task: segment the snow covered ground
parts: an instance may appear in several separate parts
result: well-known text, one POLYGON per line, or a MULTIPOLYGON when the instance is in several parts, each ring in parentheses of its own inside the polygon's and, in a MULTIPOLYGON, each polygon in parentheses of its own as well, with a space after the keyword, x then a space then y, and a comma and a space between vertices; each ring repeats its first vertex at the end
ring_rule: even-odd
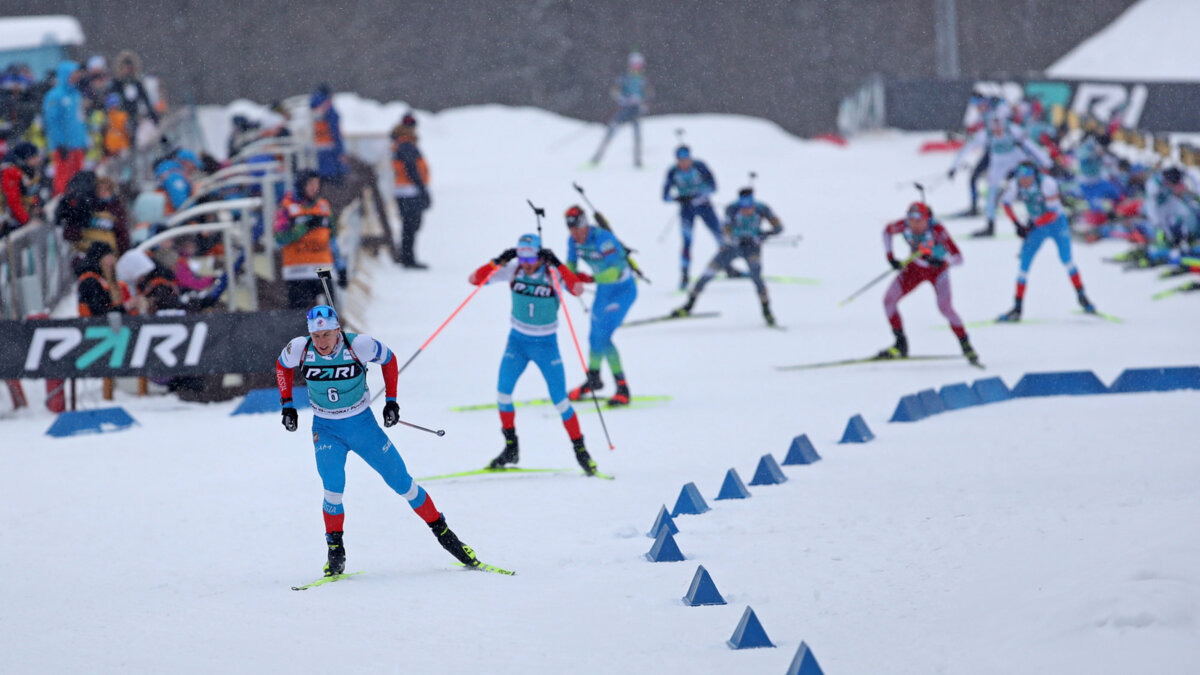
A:
POLYGON ((1200 47, 1195 37, 1195 28, 1200 22, 1200 4, 1190 0, 1141 0, 1106 27, 1078 45, 1046 71, 1048 76, 1068 78, 1099 78, 1158 81, 1200 81, 1200 47))
MULTIPOLYGON (((582 169, 601 128, 562 144, 580 123, 537 110, 482 106, 422 116, 419 132, 434 175, 433 205, 417 249, 432 270, 409 273, 382 262, 373 266, 369 330, 406 359, 470 291, 467 274, 536 226, 524 199, 546 207, 545 240, 561 252, 567 236, 561 218, 577 180, 631 245, 654 283, 641 285, 631 319, 665 313, 678 305, 678 228, 658 196, 678 127, 717 175, 722 206, 755 170, 759 195, 804 242, 765 248, 767 273, 818 278, 819 285, 773 284, 769 289, 784 332, 765 329, 749 282, 713 282, 696 306, 721 317, 624 329, 616 334, 634 395, 671 395, 666 406, 604 412, 616 451, 608 452, 595 412, 577 405, 589 446, 611 482, 574 476, 487 477, 425 483, 450 524, 487 561, 518 570, 513 578, 457 570, 420 521, 358 458, 350 458, 346 493, 348 566, 361 577, 301 593, 287 587, 318 577, 324 559, 319 484, 308 434, 283 432, 276 415, 229 417, 235 403, 195 406, 168 399, 121 400, 142 426, 104 436, 51 440, 44 412, 5 421, 0 466, 8 549, 0 559, 0 646, 8 672, 360 672, 531 673, 580 672, 783 673, 803 639, 828 673, 1195 672, 1200 669, 1200 459, 1187 417, 1196 410, 1198 392, 1017 400, 902 425, 886 423, 900 395, 985 375, 961 362, 886 364, 781 373, 774 366, 868 355, 891 342, 878 287, 842 309, 836 303, 885 268, 878 232, 917 196, 903 180, 944 172, 951 158, 915 152, 931 135, 878 134, 842 147, 792 138, 767 121, 727 116, 664 116, 645 123, 647 170, 631 168, 628 131, 617 137, 601 169, 582 169), (782 456, 799 433, 810 435, 824 460, 788 470, 789 483, 757 488, 746 502, 712 501, 731 466, 748 482, 760 455, 782 456), (647 563, 648 530, 660 506, 670 507, 688 481, 696 482, 713 511, 677 519, 686 563, 647 563), (732 651, 726 645, 746 605, 752 606, 778 649, 732 651), (680 603, 698 563, 709 569, 728 606, 691 608, 680 603), (865 445, 836 445, 847 419, 862 412, 879 439, 865 445)), ((1108 383, 1125 367, 1198 364, 1196 298, 1148 299, 1168 282, 1100 262, 1121 246, 1076 246, 1079 270, 1097 307, 1126 319, 1119 325, 1075 314, 1075 296, 1052 249, 1036 259, 1025 304, 1029 325, 979 327, 971 337, 989 371, 1013 385, 1023 372, 1092 368, 1108 383)), ((492 401, 511 302, 503 286, 484 289, 401 377, 401 417, 448 431, 443 439, 399 427, 389 431, 416 477, 483 466, 503 445, 495 412, 451 413, 450 406, 492 401)), ((967 263, 952 271, 956 306, 967 321, 990 318, 1010 306, 1018 243, 1004 222, 994 242, 959 238, 967 263)), ((516 415, 524 467, 573 467, 567 436, 550 410, 524 408, 516 415)), ((959 349, 924 286, 900 304, 914 354, 954 354, 959 349)), ((934 211, 952 213, 966 206, 963 179, 930 191, 934 211)), ((571 386, 583 378, 565 321, 558 335, 571 386)), ((544 384, 532 368, 518 385, 517 398, 544 396, 544 384)), ((711 236, 697 228, 694 272, 715 252, 711 236)), ((566 304, 584 340, 588 321, 573 299, 566 304)), ((958 236, 981 225, 965 219, 947 225, 958 236)))

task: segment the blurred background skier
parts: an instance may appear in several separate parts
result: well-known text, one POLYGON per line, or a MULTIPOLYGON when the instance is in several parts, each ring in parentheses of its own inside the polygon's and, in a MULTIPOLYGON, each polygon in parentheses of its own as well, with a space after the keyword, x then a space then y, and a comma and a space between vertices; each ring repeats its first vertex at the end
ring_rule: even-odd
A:
POLYGON ((636 51, 629 54, 627 71, 617 79, 611 90, 611 95, 619 108, 609 121, 605 135, 591 162, 594 166, 599 164, 608 144, 621 124, 629 123, 633 129, 634 141, 633 159, 635 167, 642 167, 640 118, 646 111, 646 103, 652 96, 652 90, 646 81, 644 74, 645 59, 640 52, 636 51))

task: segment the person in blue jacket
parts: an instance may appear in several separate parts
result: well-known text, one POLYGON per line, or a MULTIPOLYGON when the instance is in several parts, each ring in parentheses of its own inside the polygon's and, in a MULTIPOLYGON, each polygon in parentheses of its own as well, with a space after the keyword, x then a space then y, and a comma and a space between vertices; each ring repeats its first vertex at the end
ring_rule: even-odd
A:
POLYGON ((54 169, 53 190, 55 195, 63 193, 71 177, 81 169, 88 144, 88 132, 83 110, 82 95, 75 85, 80 73, 78 64, 72 61, 63 61, 56 67, 56 83, 46 94, 43 100, 42 111, 47 147, 51 154, 54 169))
POLYGON ((327 181, 339 186, 347 171, 344 161, 344 146, 340 128, 340 118, 333 105, 331 90, 328 84, 320 84, 311 96, 309 105, 313 123, 313 135, 317 151, 318 171, 323 181, 327 181))
MULTIPOLYGON (((718 218, 709 200, 716 189, 715 178, 707 165, 702 161, 694 159, 688 146, 682 145, 675 150, 676 162, 667 173, 662 192, 664 202, 677 201, 680 208, 680 219, 683 242, 682 246, 680 290, 687 290, 689 282, 689 271, 694 220, 698 215, 720 245, 723 239, 718 218)), ((727 265, 723 268, 730 277, 741 276, 738 271, 727 265)))

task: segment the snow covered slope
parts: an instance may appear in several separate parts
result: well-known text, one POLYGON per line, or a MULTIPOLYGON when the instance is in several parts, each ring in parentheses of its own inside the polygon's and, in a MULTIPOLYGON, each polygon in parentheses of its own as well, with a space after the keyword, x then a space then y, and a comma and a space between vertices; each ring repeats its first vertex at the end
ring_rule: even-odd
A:
POLYGON ((1142 0, 1123 13, 1107 27, 1088 38, 1046 70, 1048 76, 1068 78, 1099 78, 1123 80, 1165 81, 1200 81, 1200 46, 1194 33, 1200 22, 1200 4, 1190 0, 1142 0))
MULTIPOLYGON (((608 451, 595 412, 577 405, 589 446, 610 482, 568 475, 458 479, 425 484, 452 527, 486 560, 519 571, 511 578, 459 571, 405 504, 356 457, 348 462, 346 542, 353 580, 295 594, 287 586, 316 578, 324 561, 320 486, 307 433, 286 434, 275 415, 229 417, 233 404, 193 406, 162 399, 121 401, 142 425, 122 433, 57 441, 44 437, 48 414, 6 421, 0 463, 8 552, 0 558, 0 647, 11 672, 347 672, 541 673, 578 672, 783 673, 803 639, 828 673, 1196 672, 1200 597, 1200 460, 1186 416, 1196 411, 1197 392, 1013 401, 901 425, 886 423, 900 395, 982 375, 962 362, 883 364, 804 372, 778 372, 773 366, 866 355, 891 342, 878 288, 840 310, 836 303, 885 268, 878 232, 916 196, 901 180, 945 171, 950 157, 916 154, 929 135, 880 134, 840 148, 790 137, 766 121, 724 116, 660 116, 645 123, 647 170, 630 168, 628 131, 617 137, 601 169, 581 169, 602 129, 561 144, 581 123, 536 110, 483 106, 421 116, 420 133, 433 175, 433 206, 417 247, 427 273, 374 264, 369 329, 406 359, 470 291, 468 272, 536 227, 525 198, 548 209, 544 239, 561 252, 566 242, 561 213, 578 198, 570 183, 577 180, 633 247, 654 284, 642 284, 630 318, 661 314, 678 305, 678 229, 659 194, 678 128, 716 174, 722 206, 755 170, 759 195, 804 242, 765 248, 767 273, 819 278, 819 285, 772 284, 770 294, 784 332, 765 329, 749 282, 713 282, 696 306, 721 317, 624 329, 616 335, 634 395, 671 395, 663 407, 604 412, 616 451, 608 451), (741 502, 713 501, 727 468, 749 479, 760 456, 783 453, 799 433, 808 433, 824 459, 741 502), (693 480, 714 511, 678 519, 684 563, 647 563, 652 519, 693 480), (734 652, 725 646, 748 604, 779 648, 734 652), (680 603, 698 563, 706 566, 729 605, 692 608, 680 603), (848 416, 861 412, 880 438, 868 445, 836 445, 848 416)), ((1149 301, 1164 282, 1102 263, 1119 245, 1076 248, 1076 258, 1094 303, 1126 320, 1118 325, 1074 314, 1074 295, 1053 250, 1036 259, 1025 304, 1029 325, 980 327, 971 336, 984 362, 1012 386, 1024 371, 1092 369, 1109 382, 1125 367, 1200 363, 1194 337, 1200 324, 1194 297, 1149 301)), ((451 406, 492 401, 511 302, 505 287, 485 288, 401 376, 401 418, 448 430, 443 439, 399 427, 389 432, 417 477, 483 466, 503 444, 495 412, 450 412, 451 406)), ((1017 240, 960 240, 967 263, 953 272, 956 307, 968 322, 996 315, 1011 303, 1017 240)), ((524 467, 572 467, 570 443, 552 410, 523 407, 516 416, 524 467)), ((925 287, 900 304, 914 354, 954 354, 958 348, 925 287)), ((938 213, 961 210, 967 193, 962 184, 933 187, 929 198, 938 213)), ((565 321, 558 334, 570 385, 583 378, 565 321)), ((544 384, 532 368, 518 384, 517 398, 544 396, 544 384)), ((694 273, 716 249, 710 235, 696 230, 694 273)), ((588 321, 573 299, 565 305, 585 341, 588 321)), ((980 222, 951 221, 956 236, 980 222)))

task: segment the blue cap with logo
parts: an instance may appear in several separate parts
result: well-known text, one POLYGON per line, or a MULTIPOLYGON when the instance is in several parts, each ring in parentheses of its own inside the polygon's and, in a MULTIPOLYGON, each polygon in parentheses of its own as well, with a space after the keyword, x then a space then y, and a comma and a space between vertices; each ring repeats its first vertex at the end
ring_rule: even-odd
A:
POLYGON ((326 330, 335 330, 340 328, 340 325, 337 314, 333 307, 328 305, 317 305, 308 311, 306 318, 309 333, 326 330))
POLYGON ((521 236, 518 241, 516 248, 517 255, 520 262, 526 264, 530 264, 536 262, 541 246, 540 238, 537 234, 528 233, 521 236))

